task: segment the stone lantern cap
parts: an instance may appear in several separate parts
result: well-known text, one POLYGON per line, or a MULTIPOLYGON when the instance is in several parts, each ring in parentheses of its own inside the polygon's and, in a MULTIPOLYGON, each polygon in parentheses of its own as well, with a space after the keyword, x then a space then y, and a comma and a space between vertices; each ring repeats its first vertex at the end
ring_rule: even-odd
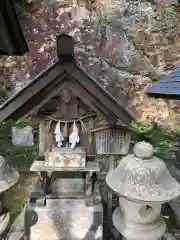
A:
POLYGON ((151 144, 143 141, 138 143, 134 145, 133 153, 126 156, 121 160, 117 168, 107 174, 106 181, 110 188, 118 194, 126 198, 133 200, 149 202, 167 202, 179 196, 180 194, 180 185, 170 174, 164 162, 160 159, 154 156, 153 155, 153 148, 151 144))
POLYGON ((0 193, 1 193, 7 190, 13 186, 19 179, 19 173, 15 170, 11 168, 11 167, 7 165, 5 160, 1 155, 0 158, 0 193))

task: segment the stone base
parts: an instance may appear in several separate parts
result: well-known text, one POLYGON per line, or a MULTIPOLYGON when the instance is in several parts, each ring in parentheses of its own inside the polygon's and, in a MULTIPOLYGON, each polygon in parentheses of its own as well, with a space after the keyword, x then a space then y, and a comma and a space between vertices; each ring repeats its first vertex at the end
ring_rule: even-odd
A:
POLYGON ((55 199, 51 200, 47 200, 46 207, 36 208, 35 209, 38 215, 38 221, 36 225, 31 228, 31 239, 34 240, 61 240, 59 239, 68 240, 101 240, 102 238, 102 209, 101 205, 94 207, 85 207, 85 200, 58 200, 55 199))
POLYGON ((173 234, 166 232, 168 233, 164 233, 166 234, 162 237, 164 237, 163 240, 177 240, 177 239, 173 234))
POLYGON ((113 214, 113 223, 116 229, 127 239, 146 240, 148 239, 153 240, 160 240, 164 234, 166 230, 166 225, 162 216, 160 216, 157 220, 152 223, 146 224, 138 224, 134 222, 132 222, 124 218, 124 217, 120 212, 119 208, 116 208, 116 209, 113 214))
POLYGON ((53 167, 66 168, 72 168, 85 167, 86 163, 86 154, 84 148, 78 147, 77 147, 74 149, 63 147, 61 148, 55 147, 50 150, 52 151, 47 151, 45 154, 45 166, 53 167))
POLYGON ((53 181, 51 188, 52 193, 67 192, 82 192, 83 194, 85 187, 85 181, 82 173, 62 172, 60 173, 59 173, 57 178, 53 181))
POLYGON ((20 231, 18 232, 13 232, 8 236, 7 240, 23 240, 24 239, 23 234, 24 236, 23 230, 22 232, 20 231))
POLYGON ((4 213, 0 215, 0 235, 6 230, 10 221, 10 213, 8 212, 6 213, 4 213))

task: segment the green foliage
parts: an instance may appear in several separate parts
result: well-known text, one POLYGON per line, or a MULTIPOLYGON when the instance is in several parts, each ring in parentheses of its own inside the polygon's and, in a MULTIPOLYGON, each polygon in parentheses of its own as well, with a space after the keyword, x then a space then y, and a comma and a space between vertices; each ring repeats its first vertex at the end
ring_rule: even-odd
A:
POLYGON ((170 129, 166 129, 164 128, 159 124, 155 122, 151 123, 153 124, 146 125, 138 122, 134 122, 132 125, 133 128, 135 133, 137 134, 137 139, 138 141, 142 141, 144 140, 150 142, 153 146, 155 151, 155 155, 165 160, 166 161, 170 160, 172 157, 172 153, 176 148, 176 140, 177 132, 175 132, 170 129))
POLYGON ((8 122, 4 122, 0 123, 0 154, 6 158, 8 163, 13 166, 29 167, 29 166, 32 162, 37 154, 37 148, 38 146, 37 141, 37 137, 35 138, 35 142, 33 146, 29 147, 18 147, 13 145, 11 141, 11 132, 12 126, 15 126, 20 128, 25 126, 30 125, 35 129, 37 129, 37 126, 31 122, 27 121, 16 122, 10 121, 6 121, 8 122))

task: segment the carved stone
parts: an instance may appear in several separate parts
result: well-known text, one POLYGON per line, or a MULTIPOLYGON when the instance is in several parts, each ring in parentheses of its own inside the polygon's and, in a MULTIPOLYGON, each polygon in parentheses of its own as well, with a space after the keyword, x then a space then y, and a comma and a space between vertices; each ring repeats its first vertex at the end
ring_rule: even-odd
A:
POLYGON ((66 103, 70 102, 71 100, 71 94, 72 94, 70 90, 68 89, 67 84, 63 86, 65 87, 63 89, 62 87, 61 94, 61 99, 66 103))
POLYGON ((70 168, 85 167, 86 161, 86 156, 84 148, 78 147, 74 149, 64 147, 62 148, 53 147, 51 151, 47 151, 45 154, 45 166, 64 168, 70 168))

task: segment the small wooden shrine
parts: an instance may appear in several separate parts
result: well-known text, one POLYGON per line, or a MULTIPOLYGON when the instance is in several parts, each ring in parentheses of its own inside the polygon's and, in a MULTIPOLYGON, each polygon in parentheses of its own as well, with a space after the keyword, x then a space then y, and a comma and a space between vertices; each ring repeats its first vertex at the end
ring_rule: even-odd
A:
MULTIPOLYGON (((99 154, 126 154, 128 151, 131 137, 127 126, 135 119, 134 115, 113 98, 99 83, 82 70, 75 58, 74 51, 74 40, 68 35, 62 34, 57 37, 57 59, 55 63, 39 75, 24 88, 19 92, 7 100, 0 108, 0 122, 10 119, 15 121, 21 118, 30 118, 35 121, 39 121, 39 154, 31 167, 31 171, 43 172, 44 190, 46 194, 50 192, 50 184, 60 176, 56 173, 61 171, 61 178, 66 180, 67 176, 74 178, 72 172, 84 172, 85 176, 83 189, 85 189, 85 195, 87 198, 92 197, 93 186, 92 179, 93 174, 100 170, 97 161, 88 161, 88 156, 95 156, 99 154), (49 172, 53 173, 49 179, 48 175, 49 172)), ((67 188, 67 179, 62 187, 62 182, 58 185, 64 196, 70 197, 69 189, 64 193, 67 188)), ((77 196, 81 183, 79 182, 73 185, 75 195, 77 196)), ((79 195, 83 195, 81 191, 79 195)))

